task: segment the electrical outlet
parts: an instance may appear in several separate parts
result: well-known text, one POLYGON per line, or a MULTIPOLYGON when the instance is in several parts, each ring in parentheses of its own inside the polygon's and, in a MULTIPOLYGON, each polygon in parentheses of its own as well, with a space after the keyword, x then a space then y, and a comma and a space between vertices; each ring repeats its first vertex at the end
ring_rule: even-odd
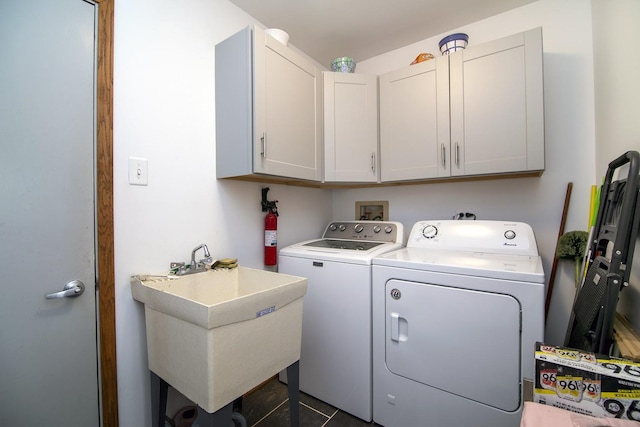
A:
POLYGON ((473 211, 461 210, 457 210, 459 211, 455 211, 452 217, 452 219, 457 220, 473 220, 477 219, 476 215, 473 211))
POLYGON ((131 157, 129 159, 128 167, 129 185, 137 185, 144 186, 148 185, 148 159, 131 157))

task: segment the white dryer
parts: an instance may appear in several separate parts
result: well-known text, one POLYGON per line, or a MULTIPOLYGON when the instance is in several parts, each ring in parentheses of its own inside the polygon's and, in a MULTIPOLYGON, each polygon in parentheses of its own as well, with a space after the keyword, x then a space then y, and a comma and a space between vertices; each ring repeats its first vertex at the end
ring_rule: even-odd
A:
POLYGON ((413 426, 455 427, 463 426, 519 427, 523 403, 523 378, 534 379, 534 348, 536 341, 543 341, 544 317, 544 274, 533 231, 529 225, 517 222, 444 220, 440 221, 420 221, 413 226, 406 247, 376 257, 373 261, 373 421, 388 427, 413 426))

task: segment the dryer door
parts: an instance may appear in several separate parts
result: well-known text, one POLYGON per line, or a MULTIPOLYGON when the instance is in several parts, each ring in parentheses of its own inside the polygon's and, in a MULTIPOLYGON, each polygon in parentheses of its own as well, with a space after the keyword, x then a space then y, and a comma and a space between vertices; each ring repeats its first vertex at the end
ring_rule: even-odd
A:
POLYGON ((386 363, 389 370, 395 374, 477 402, 507 411, 517 411, 521 401, 520 340, 521 319, 519 302, 511 296, 507 295, 392 279, 386 283, 385 307, 386 311, 386 363))

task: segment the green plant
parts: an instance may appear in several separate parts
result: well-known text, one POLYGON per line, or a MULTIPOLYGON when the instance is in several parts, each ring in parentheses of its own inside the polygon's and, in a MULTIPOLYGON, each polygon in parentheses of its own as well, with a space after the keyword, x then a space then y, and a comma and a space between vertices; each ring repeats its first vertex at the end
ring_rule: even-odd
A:
POLYGON ((574 273, 575 286, 577 287, 579 283, 581 262, 586 249, 588 237, 588 233, 584 231, 571 231, 564 234, 559 238, 556 253, 557 259, 568 259, 574 261, 575 272, 574 273))

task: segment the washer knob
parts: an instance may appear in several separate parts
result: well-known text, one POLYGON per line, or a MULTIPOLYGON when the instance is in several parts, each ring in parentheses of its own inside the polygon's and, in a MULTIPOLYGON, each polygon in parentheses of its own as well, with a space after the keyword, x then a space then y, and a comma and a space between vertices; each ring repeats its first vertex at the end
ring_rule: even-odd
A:
POLYGON ((393 230, 393 229, 390 225, 386 225, 384 230, 386 234, 390 234, 393 230))
POLYGON ((331 231, 336 231, 337 227, 336 225, 332 223, 329 228, 330 228, 331 231))
POLYGON ((340 224, 339 226, 339 230, 341 231, 345 231, 346 230, 346 226, 344 224, 340 224))
POLYGON ((363 225, 359 224, 356 224, 354 227, 354 231, 357 233, 361 233, 364 229, 363 225))
POLYGON ((516 236, 516 235, 515 231, 511 230, 507 230, 504 234, 504 237, 507 239, 511 240, 515 238, 516 236))
POLYGON ((381 227, 377 225, 376 224, 373 228, 374 233, 379 233, 381 231, 381 227))
POLYGON ((422 232, 423 236, 428 239, 433 239, 438 234, 438 230, 436 226, 432 225, 427 225, 423 228, 422 232))

